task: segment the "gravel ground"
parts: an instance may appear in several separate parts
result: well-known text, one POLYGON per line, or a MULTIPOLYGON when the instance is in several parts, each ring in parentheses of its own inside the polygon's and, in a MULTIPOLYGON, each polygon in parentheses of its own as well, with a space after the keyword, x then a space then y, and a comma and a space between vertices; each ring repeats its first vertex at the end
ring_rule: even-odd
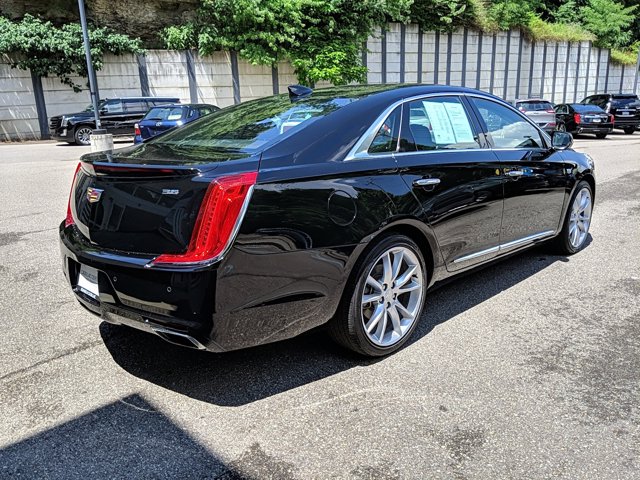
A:
POLYGON ((427 311, 412 343, 396 354, 380 360, 362 360, 334 346, 322 332, 312 332, 290 341, 228 354, 209 354, 173 347, 150 335, 101 323, 78 306, 64 281, 58 252, 57 227, 65 212, 70 180, 79 155, 88 149, 50 143, 0 144, 0 478, 94 478, 341 479, 640 479, 640 133, 632 136, 613 135, 605 140, 578 139, 574 148, 590 153, 596 159, 598 182, 591 242, 585 250, 569 258, 549 255, 544 249, 535 249, 461 279, 429 295, 427 311))

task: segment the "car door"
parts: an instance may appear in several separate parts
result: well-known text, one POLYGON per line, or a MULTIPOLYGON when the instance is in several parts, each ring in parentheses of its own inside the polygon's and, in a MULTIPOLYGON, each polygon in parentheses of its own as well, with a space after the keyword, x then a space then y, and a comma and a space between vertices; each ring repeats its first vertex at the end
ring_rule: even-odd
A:
POLYGON ((447 270, 456 271, 478 264, 495 256, 498 248, 503 205, 503 178, 496 157, 486 146, 484 138, 479 133, 479 126, 470 113, 466 101, 458 95, 430 96, 408 101, 404 104, 400 151, 395 156, 403 179, 412 190, 422 209, 422 219, 432 227, 444 259, 447 270))
POLYGON ((102 128, 107 130, 107 133, 119 135, 120 124, 124 121, 125 114, 122 102, 120 99, 111 99, 104 102, 104 103, 100 108, 100 119, 102 128))
POLYGON ((555 234, 559 226, 565 199, 570 183, 571 168, 569 163, 564 160, 562 153, 551 148, 546 136, 525 117, 515 110, 491 99, 471 96, 470 100, 485 130, 493 152, 498 160, 504 181, 504 207, 500 237, 500 251, 507 251, 555 234))

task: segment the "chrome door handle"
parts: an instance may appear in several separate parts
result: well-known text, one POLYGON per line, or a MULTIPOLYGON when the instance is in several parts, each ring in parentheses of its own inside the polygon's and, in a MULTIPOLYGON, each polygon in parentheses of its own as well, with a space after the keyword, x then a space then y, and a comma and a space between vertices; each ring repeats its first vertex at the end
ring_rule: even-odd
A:
POLYGON ((524 171, 520 170, 510 170, 512 171, 508 171, 506 174, 511 177, 520 177, 524 175, 524 171))
POLYGON ((418 179, 413 182, 414 186, 434 186, 440 184, 440 179, 436 178, 421 178, 423 179, 418 179))

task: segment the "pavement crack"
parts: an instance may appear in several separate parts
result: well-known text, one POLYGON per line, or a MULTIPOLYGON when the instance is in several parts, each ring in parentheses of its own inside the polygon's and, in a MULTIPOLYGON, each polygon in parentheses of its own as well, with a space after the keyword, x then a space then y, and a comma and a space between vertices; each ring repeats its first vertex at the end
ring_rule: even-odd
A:
POLYGON ((102 339, 97 341, 86 342, 66 350, 65 350, 54 356, 40 361, 28 366, 8 373, 0 377, 0 381, 8 380, 34 369, 52 362, 59 359, 87 350, 103 343, 102 339))

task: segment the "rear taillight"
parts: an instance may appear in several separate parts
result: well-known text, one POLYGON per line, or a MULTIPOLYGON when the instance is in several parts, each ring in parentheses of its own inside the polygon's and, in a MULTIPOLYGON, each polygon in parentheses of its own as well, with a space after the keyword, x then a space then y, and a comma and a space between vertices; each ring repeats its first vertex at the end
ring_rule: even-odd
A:
POLYGON ((578 113, 574 113, 574 122, 577 124, 581 123, 581 115, 578 113))
POLYGON ((134 135, 136 136, 140 136, 141 134, 141 133, 140 129, 139 124, 136 123, 134 126, 134 135))
POLYGON ((162 254, 152 261, 149 266, 202 264, 218 259, 225 251, 233 240, 239 226, 252 190, 257 178, 257 172, 250 172, 215 179, 209 186, 202 202, 187 251, 182 254, 162 254))
POLYGON ((75 220, 74 220, 71 208, 71 202, 75 189, 76 181, 78 173, 81 167, 81 163, 79 162, 75 170, 71 186, 68 202, 67 212, 65 222, 65 228, 71 225, 75 225, 75 220))
POLYGON ((609 115, 609 121, 610 123, 614 123, 615 122, 615 118, 614 115, 609 115))
POLYGON ((552 109, 548 109, 547 108, 546 113, 549 113, 554 114, 555 112, 556 111, 552 109))

